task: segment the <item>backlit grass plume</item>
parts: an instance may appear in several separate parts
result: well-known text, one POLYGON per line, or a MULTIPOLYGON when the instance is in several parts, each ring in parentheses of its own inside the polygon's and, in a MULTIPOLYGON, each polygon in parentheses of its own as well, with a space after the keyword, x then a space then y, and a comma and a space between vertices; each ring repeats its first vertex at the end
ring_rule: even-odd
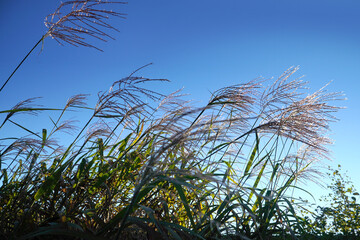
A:
POLYGON ((44 38, 50 36, 61 44, 61 42, 65 42, 75 46, 83 46, 90 47, 101 50, 93 45, 86 41, 86 37, 92 37, 104 41, 108 38, 113 39, 113 37, 105 32, 107 30, 117 30, 116 28, 106 22, 112 16, 124 18, 125 14, 106 9, 106 5, 125 4, 125 2, 100 0, 76 0, 74 1, 69 1, 62 3, 54 13, 45 18, 45 25, 49 30, 44 36, 44 38))
POLYGON ((125 14, 114 10, 110 10, 107 8, 120 4, 126 4, 126 2, 101 0, 74 0, 72 1, 66 1, 60 4, 60 5, 55 12, 46 17, 45 24, 48 30, 40 39, 22 60, 9 77, 4 83, 0 89, 0 93, 11 78, 35 48, 49 36, 61 44, 65 42, 74 46, 82 46, 94 48, 101 51, 101 49, 93 45, 89 39, 89 37, 98 39, 104 41, 107 39, 115 39, 106 30, 113 30, 118 31, 117 28, 108 23, 108 19, 111 17, 117 17, 124 18, 125 14))

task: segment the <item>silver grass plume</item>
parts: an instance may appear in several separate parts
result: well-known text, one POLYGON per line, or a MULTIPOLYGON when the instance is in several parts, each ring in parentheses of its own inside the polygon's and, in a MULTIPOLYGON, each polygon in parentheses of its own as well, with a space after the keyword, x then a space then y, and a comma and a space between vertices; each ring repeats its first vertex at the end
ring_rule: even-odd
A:
POLYGON ((119 31, 107 22, 110 16, 124 18, 125 14, 99 7, 107 6, 113 4, 125 4, 127 2, 99 0, 75 0, 73 1, 67 1, 61 4, 54 13, 47 16, 45 20, 45 24, 48 29, 47 33, 44 35, 43 39, 49 36, 56 40, 60 45, 63 42, 76 46, 82 46, 94 48, 101 51, 103 51, 84 39, 88 36, 98 39, 102 41, 108 41, 105 39, 115 39, 104 31, 108 29, 119 31))

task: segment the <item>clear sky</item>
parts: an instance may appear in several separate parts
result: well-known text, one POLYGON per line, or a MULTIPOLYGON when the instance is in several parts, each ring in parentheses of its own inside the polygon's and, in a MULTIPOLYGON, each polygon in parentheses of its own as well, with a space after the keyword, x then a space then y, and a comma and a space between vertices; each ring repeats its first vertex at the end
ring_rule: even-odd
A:
MULTIPOLYGON (((360 61, 360 1, 356 0, 292 0, 256 0, 252 1, 234 0, 184 0, 180 1, 168 0, 129 0, 128 4, 119 6, 120 11, 128 14, 126 20, 114 18, 110 22, 121 31, 111 33, 117 40, 106 42, 93 41, 97 47, 102 48, 104 52, 82 47, 62 46, 50 38, 45 39, 42 53, 38 47, 0 94, 0 109, 7 109, 25 98, 40 96, 44 98, 38 102, 50 107, 61 107, 71 95, 82 93, 92 93, 95 97, 98 91, 108 89, 112 82, 126 76, 137 68, 148 63, 155 63, 141 72, 142 76, 171 79, 171 83, 161 87, 166 93, 185 86, 185 92, 190 93, 193 99, 206 102, 209 93, 221 87, 248 81, 260 76, 267 78, 276 77, 291 66, 301 66, 297 76, 305 75, 304 79, 310 82, 311 89, 316 90, 332 80, 329 91, 344 91, 348 100, 337 104, 348 107, 337 115, 340 121, 331 125, 332 131, 331 136, 336 142, 332 148, 334 161, 323 163, 335 165, 341 164, 355 184, 356 188, 360 190, 360 169, 359 144, 360 128, 358 124, 360 115, 360 83, 359 79, 360 61)), ((61 1, 54 0, 14 0, 12 1, 0 1, 0 84, 4 82, 18 63, 47 30, 44 24, 44 17, 53 12, 61 1)))

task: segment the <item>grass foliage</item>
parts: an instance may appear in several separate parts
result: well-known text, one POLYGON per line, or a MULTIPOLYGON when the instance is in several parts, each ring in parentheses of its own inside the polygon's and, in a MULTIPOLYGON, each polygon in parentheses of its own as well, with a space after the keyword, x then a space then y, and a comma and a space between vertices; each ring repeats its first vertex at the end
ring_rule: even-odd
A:
MULTIPOLYGON (((28 99, 7 110, 0 111, 2 122, 0 131, 13 124, 28 133, 24 137, 2 136, 0 140, 1 183, 0 188, 0 238, 5 239, 278 239, 297 238, 301 232, 303 219, 297 215, 297 209, 302 203, 291 194, 301 180, 312 180, 319 175, 315 165, 318 160, 328 157, 327 145, 332 142, 326 137, 329 122, 336 120, 333 115, 339 108, 331 105, 331 101, 341 98, 340 93, 328 93, 323 89, 307 95, 306 82, 291 77, 297 69, 292 67, 271 83, 261 79, 222 88, 214 92, 205 106, 194 106, 191 102, 184 100, 180 91, 165 95, 151 88, 152 82, 168 80, 136 77, 137 71, 113 84, 109 90, 99 94, 96 106, 90 107, 86 105, 86 95, 77 95, 69 99, 63 108, 56 109, 37 107, 34 103, 35 99, 28 99), (17 122, 22 113, 35 113, 53 110, 52 127, 45 127, 40 134, 17 122), (66 113, 75 110, 81 113, 91 111, 91 116, 81 128, 76 127, 72 121, 65 119, 66 113), (73 138, 67 145, 56 141, 56 135, 62 132, 72 133, 73 138)), ((77 42, 76 28, 66 29, 66 21, 74 16, 83 23, 94 17, 99 17, 93 9, 98 1, 68 1, 74 6, 70 13, 51 25, 46 35, 71 43, 87 46, 85 42, 77 42), (73 34, 71 38, 66 38, 64 32, 73 34)), ((98 37, 104 32, 92 32, 98 37)))
POLYGON ((301 219, 295 212, 296 199, 286 196, 300 179, 314 178, 318 174, 312 165, 327 153, 325 145, 330 142, 323 134, 336 108, 325 102, 339 95, 319 91, 305 97, 298 92, 305 84, 299 79, 289 80, 296 69, 289 69, 270 86, 264 87, 264 82, 256 81, 223 88, 215 92, 205 107, 194 107, 188 102, 182 100, 179 92, 164 96, 141 86, 159 80, 130 76, 114 83, 110 90, 100 94, 96 106, 90 110, 85 104, 85 95, 78 95, 70 98, 53 123, 52 130, 43 129, 41 134, 35 133, 12 120, 15 114, 43 110, 29 106, 30 100, 24 101, 7 111, 2 126, 14 124, 28 131, 30 135, 10 141, 2 138, 0 204, 2 235, 7 238, 32 239, 56 234, 93 239, 214 239, 226 237, 232 239, 267 239, 271 236, 280 236, 285 233, 295 235, 301 226, 301 219), (56 132, 76 130, 70 121, 62 120, 64 113, 73 109, 92 111, 92 116, 82 129, 77 131, 72 142, 65 148, 55 142, 56 132))

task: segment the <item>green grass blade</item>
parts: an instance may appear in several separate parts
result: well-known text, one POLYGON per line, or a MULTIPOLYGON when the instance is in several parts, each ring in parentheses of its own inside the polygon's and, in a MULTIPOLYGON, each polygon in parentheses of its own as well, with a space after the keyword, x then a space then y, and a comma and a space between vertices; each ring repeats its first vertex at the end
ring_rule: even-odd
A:
POLYGON ((70 163, 70 161, 68 161, 68 162, 64 164, 57 170, 44 181, 46 182, 44 182, 36 193, 34 197, 34 202, 38 201, 41 197, 45 195, 49 195, 53 189, 54 189, 59 180, 61 176, 63 171, 67 168, 70 163))
POLYGON ((179 194, 181 200, 184 206, 192 226, 194 230, 196 226, 190 209, 186 196, 183 190, 181 185, 179 184, 173 183, 176 189, 179 194))
POLYGON ((245 169, 244 176, 248 175, 249 172, 251 167, 252 167, 254 159, 255 159, 256 154, 259 150, 259 141, 260 143, 259 138, 257 132, 257 131, 255 132, 256 138, 256 143, 254 148, 252 152, 249 160, 245 169))

